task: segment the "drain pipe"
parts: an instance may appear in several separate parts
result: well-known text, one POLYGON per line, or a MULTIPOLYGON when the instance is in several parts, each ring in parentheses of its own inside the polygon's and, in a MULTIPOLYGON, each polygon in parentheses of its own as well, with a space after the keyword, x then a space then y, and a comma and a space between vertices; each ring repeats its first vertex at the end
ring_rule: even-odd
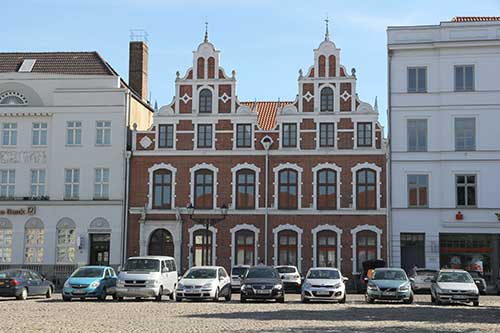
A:
POLYGON ((388 150, 386 166, 387 166, 386 177, 386 193, 388 194, 387 207, 387 256, 389 263, 389 267, 393 266, 392 247, 392 133, 391 110, 392 106, 391 99, 391 70, 392 50, 388 49, 388 62, 387 66, 388 76, 388 103, 387 110, 388 132, 388 150))

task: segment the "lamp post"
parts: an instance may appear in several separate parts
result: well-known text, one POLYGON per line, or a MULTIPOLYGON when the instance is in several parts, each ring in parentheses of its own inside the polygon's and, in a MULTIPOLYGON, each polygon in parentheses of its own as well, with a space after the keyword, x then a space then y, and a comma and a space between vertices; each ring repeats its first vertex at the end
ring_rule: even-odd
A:
POLYGON ((265 228, 264 235, 264 262, 266 266, 268 263, 268 219, 269 211, 268 207, 269 185, 268 179, 269 159, 269 150, 273 142, 272 137, 266 136, 261 140, 261 144, 265 151, 265 211, 264 230, 265 228))
POLYGON ((195 208, 191 202, 187 208, 189 217, 192 221, 199 224, 203 224, 205 227, 204 244, 206 248, 204 253, 205 265, 209 265, 208 264, 210 260, 209 255, 208 243, 209 237, 209 230, 210 226, 214 226, 217 223, 224 220, 227 216, 228 208, 226 204, 223 204, 220 209, 221 211, 221 217, 194 217, 195 208))

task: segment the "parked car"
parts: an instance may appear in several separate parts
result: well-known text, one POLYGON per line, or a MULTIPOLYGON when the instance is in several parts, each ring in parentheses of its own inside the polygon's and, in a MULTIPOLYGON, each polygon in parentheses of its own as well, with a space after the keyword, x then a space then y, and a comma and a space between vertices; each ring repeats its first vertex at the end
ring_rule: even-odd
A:
POLYGON ((232 268, 231 273, 231 289, 240 291, 239 290, 241 286, 241 277, 245 275, 247 271, 250 266, 248 265, 237 265, 232 268))
POLYGON ((242 281, 242 285, 240 289, 240 301, 243 303, 250 299, 260 299, 264 300, 269 299, 273 299, 283 304, 285 300, 285 295, 284 286, 279 274, 275 268, 267 266, 257 266, 255 267, 250 267, 247 272, 242 281))
POLYGON ((220 297, 224 297, 226 301, 231 301, 231 280, 225 269, 223 267, 215 266, 201 266, 199 267, 193 267, 186 272, 177 285, 176 296, 176 301, 181 301, 184 299, 211 299, 217 302, 220 297))
POLYGON ((284 266, 274 266, 280 275, 282 281, 286 290, 290 290, 299 291, 301 290, 302 281, 301 276, 296 266, 288 266, 282 265, 284 266))
POLYGON ((412 304, 414 297, 411 285, 412 279, 408 278, 404 270, 399 268, 376 268, 368 281, 365 297, 367 303, 373 303, 377 300, 397 300, 402 301, 406 304, 412 304))
POLYGON ((437 279, 433 280, 431 287, 431 301, 436 304, 449 303, 468 303, 472 302, 474 306, 479 306, 479 291, 474 281, 467 271, 455 269, 443 269, 439 271, 437 279))
POLYGON ((485 295, 486 294, 487 286, 486 280, 485 280, 482 272, 478 271, 467 271, 471 276, 475 283, 481 295, 485 295))
POLYGON ((171 300, 174 300, 178 277, 175 258, 164 256, 144 256, 142 257, 134 257, 128 258, 123 270, 119 273, 116 290, 117 299, 121 300, 125 297, 135 297, 136 299, 154 297, 157 301, 161 301, 163 295, 168 295, 171 300))
POLYGON ((438 271, 430 269, 422 268, 418 268, 413 271, 413 274, 409 277, 415 279, 412 283, 412 288, 415 293, 422 292, 430 292, 431 285, 431 281, 436 278, 438 271))
POLYGON ((14 297, 19 300, 25 300, 30 296, 41 295, 45 295, 46 298, 51 298, 55 287, 53 283, 47 280, 40 274, 31 270, 23 269, 8 269, 6 270, 0 271, 0 297, 14 297))
POLYGON ((346 298, 345 283, 348 279, 342 276, 341 272, 335 268, 311 268, 307 273, 303 286, 302 284, 301 301, 305 303, 310 301, 321 300, 334 300, 340 303, 346 303, 346 298))
POLYGON ((115 271, 112 267, 104 266, 84 266, 75 270, 72 274, 66 281, 63 287, 62 296, 64 301, 69 301, 73 298, 79 298, 82 300, 86 298, 96 298, 100 300, 105 300, 108 295, 112 295, 114 300, 116 297, 115 290, 117 278, 115 271))

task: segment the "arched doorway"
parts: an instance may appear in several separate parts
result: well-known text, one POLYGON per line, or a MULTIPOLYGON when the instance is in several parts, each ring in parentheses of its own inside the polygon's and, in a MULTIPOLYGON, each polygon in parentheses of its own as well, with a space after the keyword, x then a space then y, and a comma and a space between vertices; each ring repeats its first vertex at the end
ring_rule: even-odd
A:
POLYGON ((168 231, 164 229, 157 229, 150 235, 150 240, 148 246, 148 255, 169 256, 174 257, 174 244, 172 234, 168 231))

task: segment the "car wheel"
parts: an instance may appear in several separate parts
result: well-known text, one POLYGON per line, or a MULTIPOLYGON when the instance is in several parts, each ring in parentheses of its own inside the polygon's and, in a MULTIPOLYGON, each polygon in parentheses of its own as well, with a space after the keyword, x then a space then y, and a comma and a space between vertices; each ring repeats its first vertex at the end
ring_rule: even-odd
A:
POLYGON ((407 300, 403 300, 404 304, 411 304, 413 303, 413 299, 414 299, 413 293, 411 293, 409 298, 407 300))
POLYGON ((229 289, 225 297, 225 301, 231 301, 232 295, 232 293, 230 289, 229 289))
POLYGON ((279 303, 285 303, 285 297, 283 296, 277 299, 278 304, 279 303))
POLYGON ((218 302, 219 298, 219 289, 216 289, 216 290, 213 300, 214 302, 218 302))
POLYGON ((436 301, 435 297, 431 294, 431 303, 434 303, 435 305, 436 301))
POLYGON ((247 301, 247 299, 245 297, 241 296, 240 301, 240 303, 246 303, 247 301))
POLYGON ((117 299, 118 301, 118 298, 116 294, 113 294, 112 297, 112 299, 116 301, 117 299))
POLYGON ((346 302, 346 295, 344 292, 344 297, 340 300, 339 301, 340 304, 345 304, 346 302))
POLYGON ((64 302, 68 302, 71 301, 71 297, 66 296, 62 295, 64 296, 62 298, 64 302))
POLYGON ((162 300, 163 288, 164 287, 160 287, 158 295, 155 298, 155 300, 159 302, 162 300))
POLYGON ((182 302, 183 298, 181 297, 177 297, 175 298, 176 302, 182 302))
POLYGON ((176 295, 176 285, 174 285, 174 287, 173 291, 169 294, 169 298, 170 300, 174 300, 176 295))
POLYGON ((51 286, 49 286, 45 296, 46 296, 46 298, 50 299, 52 297, 52 293, 53 291, 51 286))
POLYGON ((81 297, 80 300, 81 301, 85 301, 85 297, 81 297))
POLYGON ((302 297, 301 301, 303 302, 301 303, 309 303, 310 301, 308 298, 302 297))
POLYGON ((367 303, 372 304, 374 303, 374 299, 370 297, 367 295, 365 295, 365 299, 367 303))
POLYGON ((107 297, 107 292, 106 288, 103 288, 102 292, 101 293, 98 297, 98 300, 101 301, 105 301, 107 297))
POLYGON ((124 299, 124 297, 118 296, 116 297, 117 301, 122 302, 124 299))
POLYGON ((479 301, 474 301, 473 304, 474 308, 475 307, 479 306, 479 301))
POLYGON ((28 297, 28 292, 27 288, 23 288, 20 295, 15 297, 18 300, 26 300, 28 297))

